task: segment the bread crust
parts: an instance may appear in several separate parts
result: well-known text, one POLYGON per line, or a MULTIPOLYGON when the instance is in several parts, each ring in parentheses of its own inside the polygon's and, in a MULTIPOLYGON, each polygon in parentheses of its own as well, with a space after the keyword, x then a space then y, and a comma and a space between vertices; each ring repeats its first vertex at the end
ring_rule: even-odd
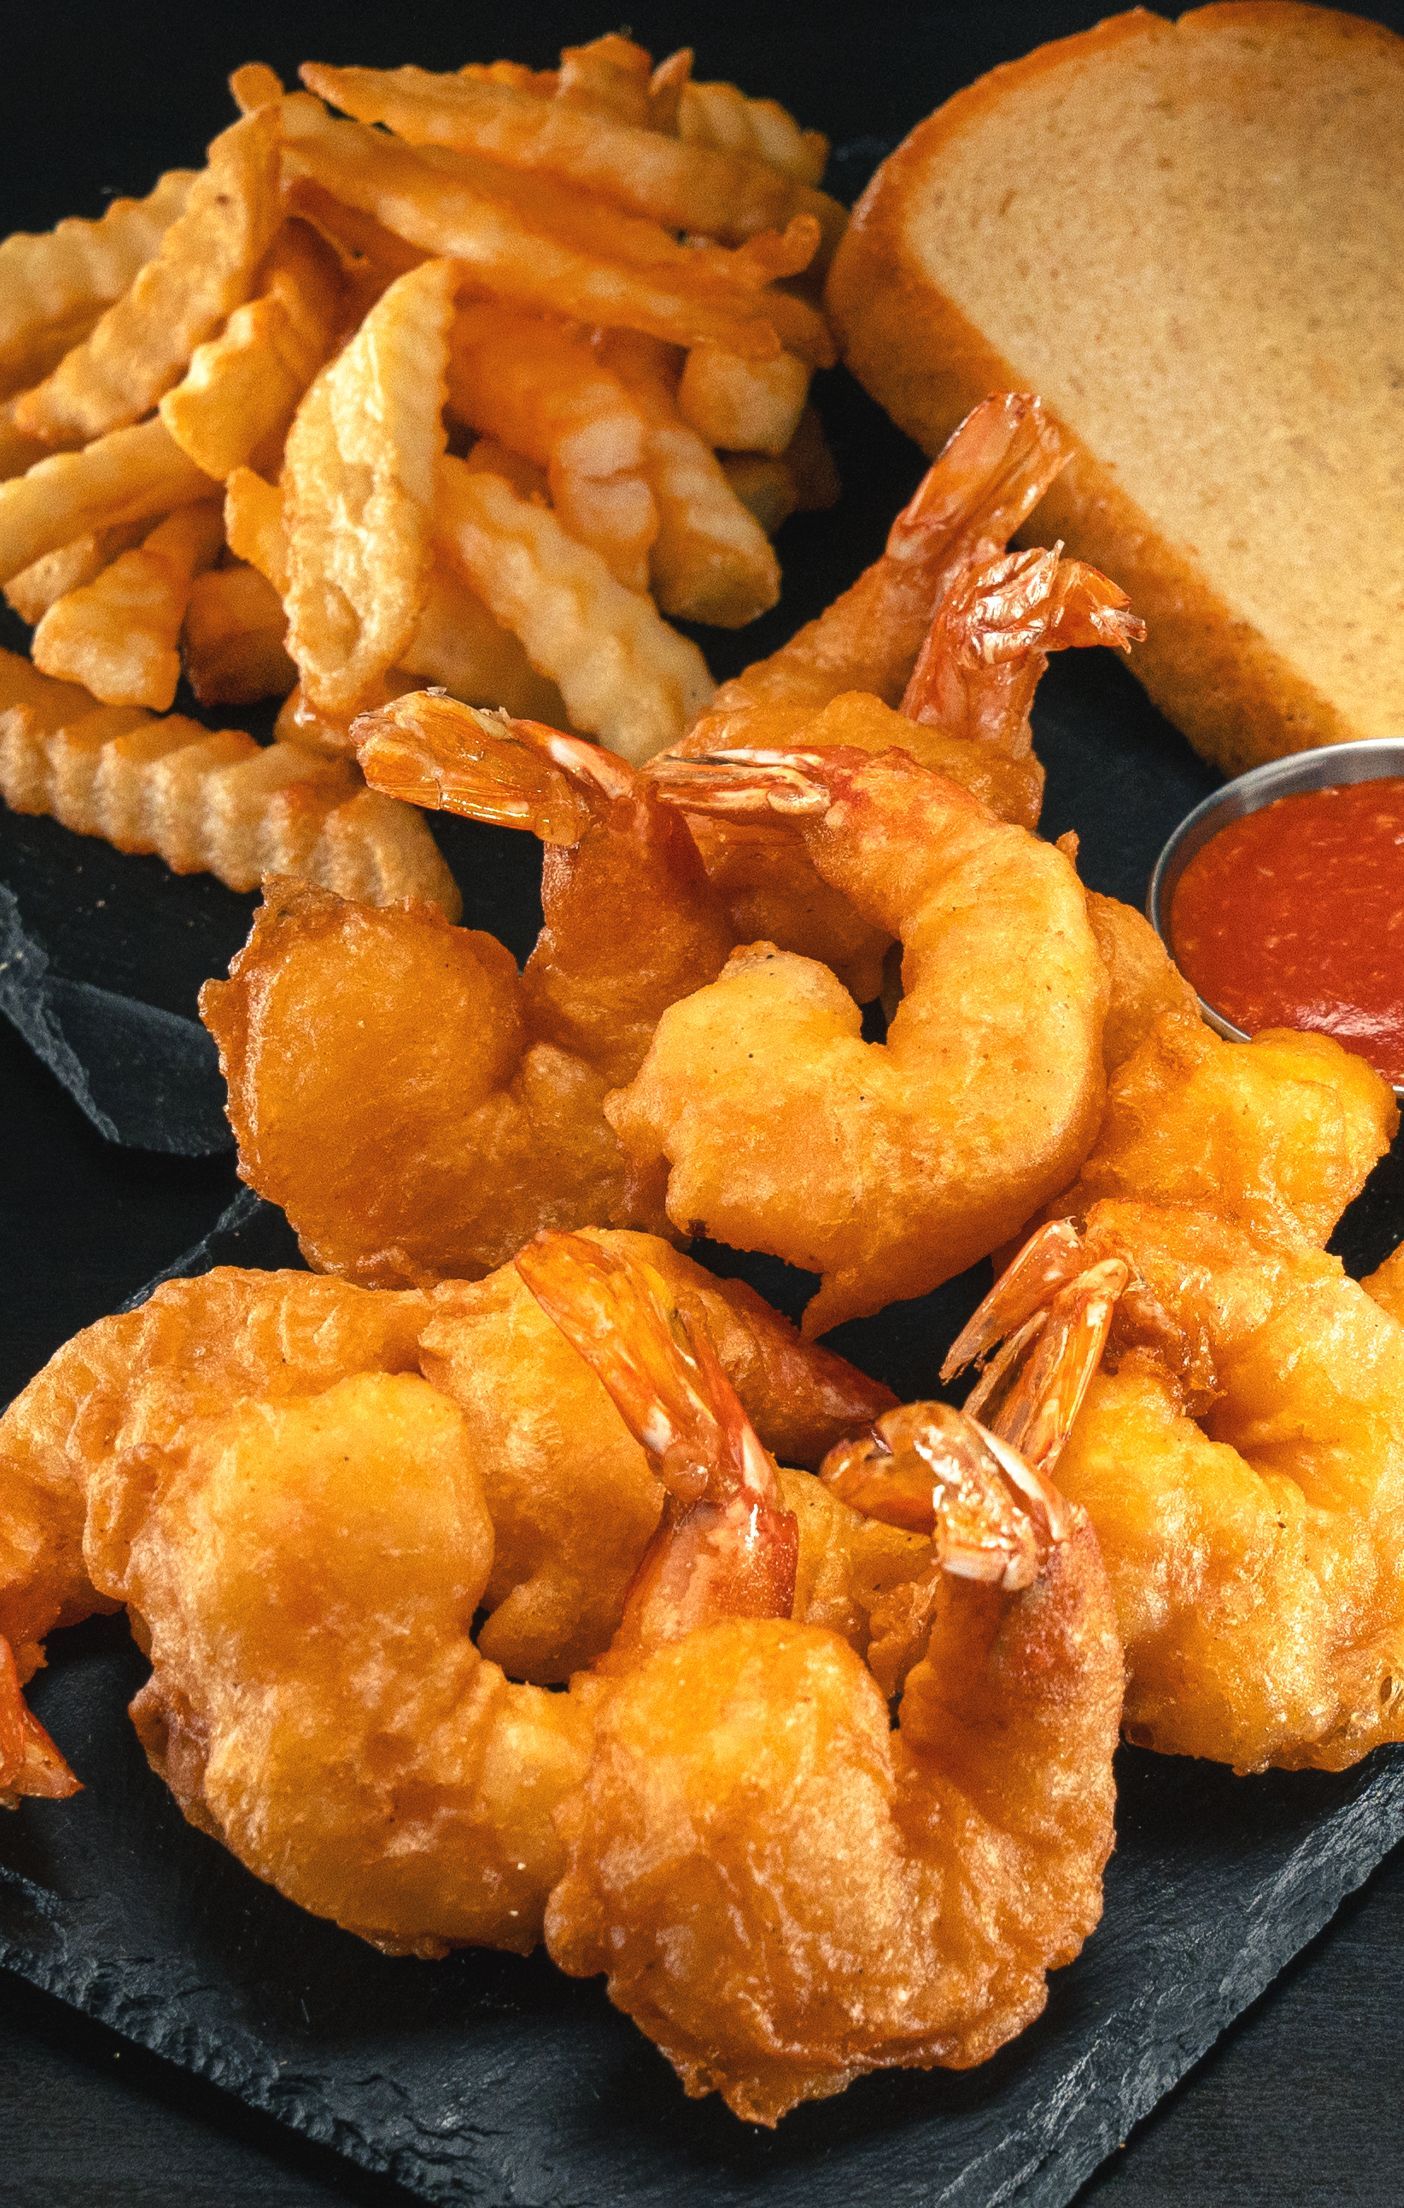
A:
MULTIPOLYGON (((1250 25, 1276 29, 1299 28, 1377 42, 1393 59, 1402 42, 1381 25, 1295 0, 1216 0, 1173 21, 1138 7, 995 68, 919 124, 880 168, 856 207, 831 269, 825 299, 848 367, 904 431, 933 455, 968 409, 991 391, 1024 387, 1026 373, 1002 356, 917 262, 908 240, 909 207, 943 148, 1015 87, 1131 40, 1250 25)), ((1055 535, 1120 583, 1147 624, 1148 638, 1132 651, 1132 669, 1156 703, 1209 761, 1231 775, 1287 753, 1367 735, 1229 605, 1194 558, 1159 535, 1153 521, 1064 421, 1074 458, 1037 508, 1033 531, 1042 542, 1055 535)))

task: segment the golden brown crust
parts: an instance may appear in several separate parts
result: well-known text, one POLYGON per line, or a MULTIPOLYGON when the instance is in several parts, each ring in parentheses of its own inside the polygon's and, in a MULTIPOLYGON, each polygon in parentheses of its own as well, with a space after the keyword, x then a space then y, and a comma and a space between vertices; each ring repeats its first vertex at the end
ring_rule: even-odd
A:
MULTIPOLYGON (((1178 25, 1138 8, 997 68, 961 92, 915 129, 878 172, 857 206, 830 273, 825 299, 849 368, 904 429, 933 454, 971 405, 992 390, 1025 387, 1027 372, 1003 357, 919 265, 907 229, 912 198, 945 147, 1018 86, 1129 39, 1259 22, 1264 28, 1329 27, 1348 39, 1372 39, 1392 55, 1399 40, 1378 24, 1289 0, 1222 0, 1181 17, 1178 25)), ((1290 751, 1352 739, 1364 733, 1230 606, 1186 550, 1159 537, 1154 523, 1064 422, 1074 458, 1037 508, 1039 540, 1058 535, 1078 554, 1116 578, 1148 625, 1147 640, 1132 650, 1132 668, 1153 699, 1207 758, 1231 775, 1290 751)))

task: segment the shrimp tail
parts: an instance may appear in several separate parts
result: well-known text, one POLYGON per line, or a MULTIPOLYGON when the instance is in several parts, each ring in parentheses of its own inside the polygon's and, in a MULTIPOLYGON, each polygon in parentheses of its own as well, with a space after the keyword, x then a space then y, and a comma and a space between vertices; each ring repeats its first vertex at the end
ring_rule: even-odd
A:
POLYGON ((827 810, 832 800, 823 770, 833 767, 835 752, 734 748, 687 758, 660 757, 651 764, 647 776, 663 801, 688 811, 777 825, 789 820, 816 816, 827 810))
POLYGON ((1089 1262, 1076 1229, 1068 1221, 1054 1221, 1036 1232, 979 1307, 941 1367, 947 1381, 974 1360, 983 1367, 965 1403, 966 1415, 983 1419, 1039 1471, 1056 1465, 1105 1351, 1117 1307, 1136 1285, 1128 1260, 1115 1254, 1089 1262))
POLYGON ((940 1568, 952 1576, 1015 1592, 1030 1586, 1046 1566, 1051 1550, 1068 1536, 1068 1511, 1056 1489, 1020 1452, 972 1418, 945 1405, 931 1402, 902 1407, 879 1420, 867 1435, 838 1445, 826 1459, 820 1476, 832 1491, 863 1515, 930 1537, 940 1568))
POLYGON ((515 1264, 529 1290, 597 1375, 669 1493, 664 1519, 631 1588, 615 1650, 675 1640, 701 1623, 725 1616, 789 1617, 793 1606, 798 1558, 797 1522, 783 1504, 776 1468, 752 1427, 705 1330, 684 1313, 664 1277, 642 1257, 620 1253, 580 1235, 557 1233, 540 1235, 519 1254, 515 1264))
POLYGON ((351 728, 362 770, 371 787, 425 809, 447 811, 488 824, 529 830, 546 843, 575 844, 601 804, 632 793, 636 778, 624 762, 592 743, 542 724, 463 704, 440 689, 414 692, 358 717, 351 728))
POLYGON ((934 538, 955 546, 968 542, 977 557, 982 550, 1003 548, 1071 458, 1071 446, 1037 396, 1007 391, 980 401, 958 425, 891 529, 887 549, 894 558, 911 557, 934 538))
POLYGON ((21 1797, 64 1800, 80 1790, 81 1784, 46 1730, 29 1709, 22 1694, 16 1657, 9 1641, 0 1636, 0 1804, 12 1808, 21 1797))
POLYGON ((1099 646, 1127 650, 1146 635, 1145 624, 1131 612, 1128 596, 1098 570, 1079 560, 1064 559, 1061 545, 1003 554, 970 566, 955 577, 938 605, 902 700, 902 712, 911 720, 990 743, 1018 757, 1030 746, 1029 708, 1051 651, 1099 646))

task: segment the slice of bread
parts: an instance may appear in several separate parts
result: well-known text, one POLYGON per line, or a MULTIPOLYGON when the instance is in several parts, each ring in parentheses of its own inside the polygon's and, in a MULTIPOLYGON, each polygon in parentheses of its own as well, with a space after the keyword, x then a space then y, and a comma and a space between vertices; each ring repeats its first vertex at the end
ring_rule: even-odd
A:
POLYGON ((1404 39, 1356 17, 1276 0, 1242 0, 1168 20, 1138 9, 995 70, 924 121, 880 169, 858 207, 832 269, 828 296, 850 367, 900 424, 933 453, 971 403, 998 387, 1037 390, 1073 439, 1075 459, 1039 507, 1032 528, 1040 543, 1056 535, 1122 584, 1150 629, 1132 664, 1154 699, 1206 756, 1229 773, 1316 743, 1404 733, 1404 39))

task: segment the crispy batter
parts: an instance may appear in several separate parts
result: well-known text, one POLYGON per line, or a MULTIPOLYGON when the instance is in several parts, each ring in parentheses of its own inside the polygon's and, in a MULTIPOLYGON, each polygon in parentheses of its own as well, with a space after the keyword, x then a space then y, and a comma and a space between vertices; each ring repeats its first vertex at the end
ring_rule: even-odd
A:
POLYGON ((607 1089, 636 1070, 664 1006, 715 976, 732 942, 682 824, 607 753, 548 731, 549 755, 523 745, 501 719, 420 694, 358 723, 364 753, 380 788, 536 829, 550 816, 541 937, 523 976, 494 937, 451 928, 429 912, 370 913, 301 891, 275 897, 260 915, 227 983, 206 985, 201 1009, 221 1048, 244 1177, 287 1211, 311 1263, 370 1282, 475 1276, 506 1259, 538 1226, 664 1226, 659 1188, 633 1174, 602 1112, 607 1089))
POLYGON ((1075 1217, 1104 1197, 1211 1210, 1264 1233, 1323 1244, 1393 1138, 1400 1119, 1390 1087, 1365 1061, 1322 1034, 1266 1029, 1247 1044, 1225 1041, 1184 1008, 1159 1017, 1112 1077, 1103 1126, 1072 1187, 1049 1208, 1052 1216, 1075 1217))
MULTIPOLYGON (((5 1678, 9 1640, 32 1670, 46 1631, 118 1601, 137 1611, 153 1670, 132 1711, 145 1748, 187 1814, 283 1891, 382 1944, 431 1954, 462 1940, 529 1948, 562 1855, 550 1811, 579 1776, 589 1702, 515 1686, 472 1648, 467 1625, 503 1581, 503 1545, 545 1584, 553 1568, 552 1512, 561 1511, 559 1581, 580 1591, 556 1605, 556 1645, 536 1642, 548 1676, 565 1677, 574 1647, 603 1648, 618 1627, 627 1580, 652 1529, 635 1538, 630 1487, 644 1461, 602 1388, 511 1272, 512 1294, 494 1309, 492 1289, 376 1295, 306 1275, 223 1271, 162 1287, 140 1311, 99 1323, 64 1347, 0 1421, 5 1504, 0 1533, 0 1783, 34 1794, 72 1785, 59 1758, 7 1768, 5 1678), (522 1408, 547 1405, 561 1386, 562 1418, 520 1447, 522 1408), (599 1601, 590 1555, 609 1581, 613 1615, 599 1601), (618 1464, 627 1491, 616 1508, 611 1470, 618 1464), (386 1847, 386 1802, 393 1804, 394 1847, 386 1847)), ((808 1349, 760 1300, 644 1243, 670 1270, 688 1309, 716 1321, 719 1355, 766 1431, 815 1458, 889 1400, 839 1360, 808 1349)))
POLYGON ((801 838, 813 866, 875 925, 902 939, 904 995, 883 1044, 862 1041, 858 1006, 826 967, 760 943, 735 954, 718 981, 664 1012, 639 1075, 609 1100, 609 1119, 641 1170, 668 1161, 667 1211, 676 1225, 746 1248, 765 1250, 823 1276, 804 1323, 811 1333, 930 1289, 996 1247, 1060 1184, 1089 1149, 1103 1108, 1102 1033, 1108 989, 1082 890, 1069 861, 903 751, 874 755, 824 746, 812 750, 672 763, 664 786, 675 803, 771 820, 801 838))

